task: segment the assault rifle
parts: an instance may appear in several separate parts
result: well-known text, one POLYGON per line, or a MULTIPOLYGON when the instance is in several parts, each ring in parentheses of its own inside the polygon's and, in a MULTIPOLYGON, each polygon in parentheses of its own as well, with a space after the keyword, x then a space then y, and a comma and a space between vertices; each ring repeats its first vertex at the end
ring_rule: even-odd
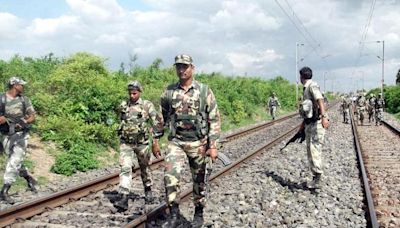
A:
MULTIPOLYGON (((205 186, 205 196, 207 200, 209 193, 209 182, 212 170, 213 170, 213 162, 211 158, 212 157, 207 156, 206 159, 205 176, 204 180, 205 186)), ((227 166, 231 164, 232 162, 226 155, 220 152, 218 152, 218 157, 216 158, 222 162, 224 166, 227 166)))
POLYGON ((302 143, 305 139, 305 130, 303 127, 303 129, 298 131, 285 145, 285 146, 280 149, 280 151, 281 151, 289 145, 290 143, 295 142, 302 143))

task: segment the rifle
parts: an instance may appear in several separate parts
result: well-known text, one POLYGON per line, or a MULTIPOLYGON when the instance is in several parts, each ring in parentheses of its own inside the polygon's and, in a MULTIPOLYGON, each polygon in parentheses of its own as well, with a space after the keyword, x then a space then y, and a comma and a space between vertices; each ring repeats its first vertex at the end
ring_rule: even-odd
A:
POLYGON ((305 139, 305 130, 303 127, 303 129, 298 131, 285 145, 285 146, 280 149, 280 151, 281 151, 289 145, 290 143, 295 142, 302 143, 305 139))
MULTIPOLYGON (((205 188, 205 197, 207 200, 209 193, 209 182, 212 170, 213 170, 213 162, 211 158, 212 157, 207 156, 206 159, 205 176, 204 180, 205 188)), ((227 166, 231 164, 232 162, 226 155, 220 152, 218 152, 218 157, 216 158, 222 162, 224 166, 227 166)))

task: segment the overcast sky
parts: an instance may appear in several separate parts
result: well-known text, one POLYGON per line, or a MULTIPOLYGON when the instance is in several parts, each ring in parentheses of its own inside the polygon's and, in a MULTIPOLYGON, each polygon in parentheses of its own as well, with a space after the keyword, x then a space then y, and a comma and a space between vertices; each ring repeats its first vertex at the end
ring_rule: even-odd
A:
POLYGON ((307 64, 313 69, 315 78, 323 90, 327 90, 348 91, 364 87, 368 89, 380 86, 382 74, 383 43, 375 41, 384 41, 384 71, 385 83, 391 85, 395 84, 395 76, 400 67, 400 0, 258 0, 201 0, 193 1, 171 0, 0 0, 0 59, 7 60, 16 54, 24 56, 40 57, 52 52, 57 56, 66 56, 79 51, 87 51, 107 58, 107 64, 112 71, 118 69, 121 62, 128 64, 130 55, 138 55, 137 64, 148 66, 156 58, 161 58, 164 66, 172 65, 175 54, 184 53, 192 55, 197 72, 220 72, 229 76, 252 76, 268 79, 280 75, 294 83, 296 67, 296 41, 298 45, 298 69, 307 64), (360 41, 365 41, 364 45, 360 45, 360 41))

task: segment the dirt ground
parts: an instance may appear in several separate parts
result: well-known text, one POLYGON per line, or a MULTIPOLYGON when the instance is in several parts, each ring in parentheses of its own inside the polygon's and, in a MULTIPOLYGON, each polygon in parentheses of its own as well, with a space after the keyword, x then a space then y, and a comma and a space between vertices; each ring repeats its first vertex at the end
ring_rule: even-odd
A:
POLYGON ((50 172, 51 166, 55 163, 55 159, 48 151, 56 148, 54 145, 45 143, 40 140, 40 138, 32 134, 28 141, 27 158, 33 162, 34 167, 31 171, 35 178, 41 177, 45 177, 49 182, 53 182, 57 180, 62 179, 62 175, 60 175, 50 172))

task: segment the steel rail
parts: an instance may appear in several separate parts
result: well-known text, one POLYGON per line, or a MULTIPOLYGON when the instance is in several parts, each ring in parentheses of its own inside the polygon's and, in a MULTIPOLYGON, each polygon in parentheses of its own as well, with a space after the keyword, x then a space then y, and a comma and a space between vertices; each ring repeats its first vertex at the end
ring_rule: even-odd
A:
MULTIPOLYGON (((297 126, 287 131, 276 138, 272 141, 267 143, 260 146, 256 149, 254 151, 250 152, 241 158, 237 160, 230 165, 220 170, 214 174, 210 178, 210 182, 214 181, 218 178, 225 175, 234 170, 238 168, 243 162, 247 161, 263 152, 263 151, 271 148, 296 131, 301 126, 297 124, 297 126)), ((160 204, 160 205, 149 212, 132 221, 125 226, 125 228, 134 227, 146 227, 147 222, 155 219, 159 215, 163 213, 167 207, 165 202, 160 204)), ((192 193, 192 189, 190 188, 180 194, 181 200, 187 200, 192 193)))
MULTIPOLYGON (((68 189, 39 198, 35 200, 17 205, 4 210, 0 211, 0 228, 11 224, 17 221, 23 221, 33 216, 53 209, 70 201, 78 200, 80 198, 109 187, 109 186, 118 184, 119 180, 119 171, 111 174, 95 179, 87 183, 76 186, 68 189)), ((297 113, 284 116, 278 119, 254 126, 236 133, 229 134, 224 137, 226 141, 230 141, 236 138, 283 121, 293 117, 297 115, 297 113)), ((164 158, 153 160, 151 167, 153 170, 163 163, 164 158)), ((133 178, 140 175, 140 169, 138 167, 134 169, 133 178)))
POLYGON ((383 125, 393 132, 400 137, 400 129, 397 128, 393 126, 386 121, 382 120, 381 123, 382 121, 383 125))
POLYGON ((364 188, 364 192, 367 206, 368 206, 367 215, 367 226, 370 227, 375 228, 379 228, 375 209, 373 199, 370 188, 367 174, 363 159, 362 153, 362 149, 359 138, 357 128, 357 121, 354 121, 354 117, 353 112, 350 112, 351 117, 352 133, 353 131, 354 140, 354 144, 356 151, 359 169, 361 173, 361 177, 364 188))

